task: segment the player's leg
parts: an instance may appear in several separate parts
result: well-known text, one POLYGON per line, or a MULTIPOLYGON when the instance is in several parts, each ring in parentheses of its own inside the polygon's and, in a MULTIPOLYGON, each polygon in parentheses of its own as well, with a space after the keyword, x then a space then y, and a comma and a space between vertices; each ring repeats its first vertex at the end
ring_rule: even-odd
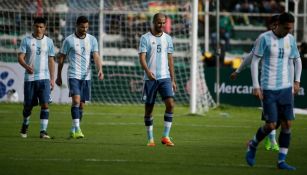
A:
POLYGON ((254 137, 248 142, 248 146, 246 154, 246 160, 249 165, 252 166, 255 164, 255 157, 258 144, 274 129, 275 129, 276 124, 274 122, 272 123, 267 123, 263 126, 258 129, 254 137))
MULTIPOLYGON (((265 150, 270 150, 271 148, 271 144, 269 136, 264 139, 264 144, 265 150)), ((262 110, 261 120, 266 121, 266 118, 264 117, 264 113, 262 110)), ((262 101, 261 104, 263 107, 262 101)), ((273 132, 272 130, 271 134, 273 132)))
MULTIPOLYGON (((23 114, 23 119, 22 126, 20 132, 21 137, 23 138, 27 138, 28 129, 30 121, 31 112, 33 107, 34 97, 34 83, 31 81, 26 82, 28 81, 24 82, 24 94, 26 94, 28 95, 24 95, 24 99, 23 114)), ((37 104, 37 100, 35 97, 36 102, 37 104)))
POLYGON ((145 104, 145 110, 144 121, 146 129, 147 137, 148 143, 147 141, 147 146, 155 146, 153 131, 153 120, 152 113, 154 106, 154 104, 145 104))
POLYGON ((90 80, 82 80, 81 83, 80 98, 81 98, 79 110, 80 121, 80 123, 83 117, 83 111, 85 106, 85 102, 90 100, 90 96, 91 82, 90 80))
POLYGON ((153 131, 153 118, 152 113, 154 106, 155 101, 157 92, 157 82, 155 81, 150 80, 146 80, 144 85, 142 101, 143 99, 145 103, 145 109, 144 120, 147 136, 147 146, 155 146, 153 131))
POLYGON ((292 88, 287 88, 289 89, 282 90, 282 92, 280 95, 280 102, 279 109, 280 115, 279 115, 281 122, 281 128, 279 138, 279 144, 280 148, 278 156, 278 162, 277 167, 280 169, 291 170, 295 170, 296 168, 287 164, 286 162, 286 158, 288 151, 290 143, 291 135, 291 130, 292 120, 294 120, 293 106, 293 101, 292 88))
POLYGON ((279 169, 293 170, 297 169, 295 167, 288 165, 285 161, 287 156, 288 150, 290 144, 291 134, 291 122, 290 120, 286 120, 281 122, 281 129, 279 137, 279 142, 280 148, 278 156, 278 165, 277 165, 279 169))
MULTIPOLYGON (((81 98, 80 95, 81 85, 80 80, 70 78, 69 81, 69 89, 70 89, 69 93, 72 98, 71 114, 72 120, 72 125, 70 135, 71 138, 77 138, 76 136, 76 132, 81 130, 80 127, 80 112, 79 110, 81 98)), ((82 138, 81 136, 80 138, 82 138)))
POLYGON ((164 117, 164 129, 163 134, 161 140, 162 143, 168 146, 174 146, 174 144, 170 139, 169 134, 171 129, 173 118, 174 104, 174 100, 173 98, 174 94, 172 88, 172 84, 171 79, 168 78, 166 79, 159 80, 159 92, 161 95, 163 100, 164 100, 166 108, 165 110, 164 117))
POLYGON ((255 157, 258 144, 273 130, 275 129, 276 125, 278 112, 277 111, 277 106, 275 94, 270 91, 265 91, 264 89, 263 94, 264 98, 263 103, 263 111, 264 115, 263 115, 266 121, 265 125, 259 128, 256 133, 253 139, 249 141, 247 150, 246 155, 246 160, 248 164, 248 165, 253 166, 255 163, 255 157))
POLYGON ((270 144, 270 149, 274 151, 279 151, 279 146, 276 140, 276 129, 275 129, 273 130, 272 130, 268 136, 268 137, 270 144))
POLYGON ((21 137, 23 138, 27 138, 28 129, 30 121, 30 117, 31 113, 33 107, 30 105, 31 106, 24 105, 23 110, 23 119, 22 126, 20 132, 21 137))
POLYGON ((85 101, 81 101, 80 104, 79 110, 80 122, 82 121, 83 115, 83 110, 85 105, 85 101))
POLYGON ((72 125, 70 134, 71 138, 84 138, 81 136, 76 137, 76 133, 83 133, 81 132, 80 123, 80 113, 79 109, 80 105, 80 95, 73 95, 72 98, 71 114, 72 118, 72 125))
POLYGON ((50 81, 48 80, 39 80, 37 81, 38 91, 38 95, 41 107, 40 118, 40 138, 48 139, 50 138, 47 133, 47 130, 49 118, 49 110, 48 105, 50 97, 50 81))

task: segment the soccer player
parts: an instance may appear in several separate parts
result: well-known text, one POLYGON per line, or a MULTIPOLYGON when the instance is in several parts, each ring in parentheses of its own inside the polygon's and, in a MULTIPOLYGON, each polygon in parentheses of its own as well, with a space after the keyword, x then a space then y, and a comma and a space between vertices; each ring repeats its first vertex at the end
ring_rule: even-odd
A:
POLYGON ((280 148, 278 156, 277 168, 288 170, 295 170, 296 168, 286 163, 286 158, 290 144, 291 130, 291 124, 294 119, 293 108, 293 104, 292 85, 293 87, 294 93, 298 93, 300 86, 300 80, 302 65, 296 42, 294 38, 290 33, 293 28, 294 22, 294 17, 289 13, 282 13, 279 17, 277 25, 275 29, 263 33, 257 40, 251 65, 251 71, 253 83, 253 95, 263 101, 263 111, 266 122, 263 126, 259 128, 253 139, 249 141, 246 156, 247 165, 253 166, 255 163, 255 157, 258 144, 274 129, 276 128, 276 123, 279 119, 281 123, 281 130, 279 136, 279 144, 280 148), (294 65, 294 83, 291 82, 291 77, 289 69, 289 59, 293 59, 294 65), (262 58, 261 77, 261 89, 258 80, 258 70, 259 62, 262 58))
MULTIPOLYGON (((264 146, 266 150, 280 151, 279 150, 279 145, 277 144, 276 137, 276 131, 274 128, 266 138, 264 142, 264 146)), ((240 72, 247 68, 251 63, 252 62, 254 47, 251 52, 245 56, 243 57, 243 61, 239 68, 234 71, 230 76, 231 80, 235 80, 240 72)), ((276 26, 278 20, 278 16, 280 15, 275 15, 271 17, 269 28, 271 30, 273 30, 276 26)), ((263 116, 263 114, 261 118, 263 120, 265 120, 263 116)))
POLYGON ((39 103, 41 107, 40 118, 40 138, 44 139, 48 139, 51 137, 47 134, 47 130, 49 114, 48 104, 51 90, 54 86, 54 58, 55 54, 53 41, 45 35, 46 25, 46 19, 41 17, 34 18, 33 31, 32 35, 26 36, 21 42, 20 48, 18 56, 18 61, 21 66, 25 68, 24 85, 24 92, 23 117, 23 122, 22 127, 20 133, 22 138, 27 138, 27 134, 29 125, 30 117, 33 107, 39 103))
POLYGON ((145 82, 143 92, 143 99, 145 102, 145 113, 144 120, 147 132, 147 136, 148 140, 147 146, 155 146, 154 138, 153 133, 153 118, 152 113, 157 93, 159 92, 164 102, 166 107, 164 115, 164 130, 161 142, 167 146, 174 146, 174 144, 171 140, 169 136, 173 118, 174 102, 174 91, 176 91, 176 87, 174 71, 173 59, 172 55, 174 51, 173 46, 172 38, 167 34, 162 31, 165 25, 166 17, 163 13, 158 13, 153 16, 153 26, 151 31, 141 36, 140 40, 139 49, 139 55, 140 63, 144 71, 144 80, 145 82))
POLYGON ((93 58, 95 64, 98 71, 98 79, 101 80, 105 77, 102 70, 102 64, 101 59, 98 52, 98 45, 97 41, 95 37, 87 33, 89 27, 89 23, 88 19, 84 16, 79 16, 76 22, 76 28, 75 32, 67 37, 63 42, 58 59, 58 72, 56 82, 58 86, 62 86, 62 78, 61 74, 65 58, 68 58, 69 65, 68 70, 68 76, 69 94, 72 98, 71 114, 72 120, 72 127, 70 133, 70 138, 84 138, 84 135, 81 130, 80 125, 80 121, 83 115, 83 111, 85 102, 90 100, 91 78, 91 58, 93 58))

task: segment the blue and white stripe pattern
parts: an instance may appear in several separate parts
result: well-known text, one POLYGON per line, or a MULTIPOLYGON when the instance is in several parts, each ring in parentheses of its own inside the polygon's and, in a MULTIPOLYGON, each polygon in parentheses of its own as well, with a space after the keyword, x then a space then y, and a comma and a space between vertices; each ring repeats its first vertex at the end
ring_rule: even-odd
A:
POLYGON ((26 58, 25 59, 26 64, 27 64, 32 67, 34 72, 33 74, 28 74, 26 70, 25 73, 24 80, 27 81, 33 81, 37 80, 50 79, 50 77, 48 63, 49 58, 55 56, 54 46, 53 41, 49 37, 45 36, 41 39, 37 39, 35 38, 31 35, 24 38, 21 42, 21 44, 19 50, 20 53, 24 53, 26 58))
POLYGON ((282 38, 278 38, 272 31, 268 31, 259 36, 255 44, 254 54, 259 57, 263 58, 262 62, 261 85, 262 89, 267 90, 277 90, 287 88, 292 86, 291 80, 291 76, 289 64, 289 59, 296 59, 300 57, 296 42, 292 34, 288 34, 282 38))
MULTIPOLYGON (((174 51, 172 39, 168 34, 164 33, 161 36, 157 37, 155 36, 150 32, 147 33, 141 36, 139 48, 139 53, 146 53, 146 59, 147 65, 150 70, 155 76, 157 80, 159 79, 170 78, 170 75, 168 63, 168 54, 172 54, 174 51)), ((146 74, 144 76, 144 80, 149 80, 146 74)))
POLYGON ((81 80, 90 80, 91 76, 91 67, 90 65, 92 56, 94 52, 98 52, 98 43, 95 37, 89 34, 86 34, 86 37, 82 39, 78 38, 75 34, 72 34, 66 38, 63 43, 63 45, 60 52, 68 57, 69 62, 68 73, 68 78, 73 78, 81 80))

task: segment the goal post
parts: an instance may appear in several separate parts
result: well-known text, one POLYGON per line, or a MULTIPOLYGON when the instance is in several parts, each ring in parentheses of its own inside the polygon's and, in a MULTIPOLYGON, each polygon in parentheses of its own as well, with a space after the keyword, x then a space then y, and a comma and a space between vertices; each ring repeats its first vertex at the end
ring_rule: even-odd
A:
MULTIPOLYGON (((100 53, 103 59, 105 79, 98 82, 95 66, 93 66, 91 94, 92 92, 92 103, 125 104, 138 104, 142 103, 141 99, 143 86, 143 71, 140 65, 138 55, 138 47, 140 36, 148 31, 151 26, 153 14, 160 12, 165 13, 167 17, 165 32, 169 33, 172 37, 175 51, 173 55, 174 59, 175 76, 178 89, 175 93, 175 99, 177 104, 182 104, 189 105, 192 93, 195 98, 191 113, 202 113, 215 105, 206 84, 203 64, 200 58, 201 52, 199 43, 202 41, 195 41, 194 47, 192 44, 192 36, 197 40, 197 25, 193 29, 192 15, 193 3, 198 1, 175 0, 171 1, 166 0, 158 1, 127 0, 125 1, 103 0, 76 1, 72 0, 64 0, 58 1, 48 0, 40 1, 39 10, 41 15, 47 18, 47 35, 53 39, 57 53, 61 45, 64 38, 74 32, 76 19, 80 14, 88 17, 90 22, 89 33, 93 35, 98 39, 100 47, 100 53), (192 55, 194 55, 194 62, 192 68, 192 55), (196 69, 196 74, 192 73, 196 69)), ((29 1, 10 0, 0 4, 0 43, 0 63, 16 63, 18 66, 17 57, 18 48, 22 38, 27 35, 31 34, 33 18, 37 15, 37 2, 29 1)), ((55 97, 53 102, 64 102, 55 97)), ((163 103, 158 96, 157 103, 163 103)), ((61 93, 60 97, 69 95, 61 93)))

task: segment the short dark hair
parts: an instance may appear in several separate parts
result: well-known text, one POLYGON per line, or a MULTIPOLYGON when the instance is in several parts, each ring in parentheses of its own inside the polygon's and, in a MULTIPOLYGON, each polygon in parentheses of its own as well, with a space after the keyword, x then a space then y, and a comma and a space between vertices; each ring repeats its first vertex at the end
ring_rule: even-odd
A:
POLYGON ((88 17, 83 16, 79 16, 77 19, 76 24, 78 25, 82 23, 87 23, 90 21, 86 18, 88 17))
POLYGON ((46 18, 42 17, 35 17, 34 19, 34 23, 32 24, 35 24, 42 23, 46 25, 46 18))
POLYGON ((153 17, 153 23, 157 20, 159 16, 164 16, 166 19, 166 15, 162 13, 156 13, 153 17))
POLYGON ((287 12, 283 12, 285 13, 280 14, 278 20, 279 24, 292 23, 294 23, 295 20, 293 15, 287 12))
POLYGON ((270 24, 276 23, 279 19, 279 15, 274 15, 272 16, 271 16, 270 20, 270 24))

